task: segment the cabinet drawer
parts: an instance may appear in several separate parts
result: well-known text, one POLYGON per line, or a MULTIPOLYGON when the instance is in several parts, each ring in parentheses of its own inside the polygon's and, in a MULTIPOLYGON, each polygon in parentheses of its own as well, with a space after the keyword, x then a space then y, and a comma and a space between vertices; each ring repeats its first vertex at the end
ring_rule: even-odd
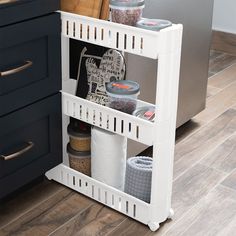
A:
POLYGON ((0 108, 0 116, 36 101, 44 97, 57 92, 61 87, 60 38, 60 16, 57 12, 51 15, 1 28, 0 29, 0 108))
POLYGON ((60 9, 60 0, 11 0, 5 1, 7 0, 1 2, 0 0, 0 26, 2 26, 10 24, 28 19, 44 15, 54 11, 60 9))
MULTIPOLYGON (((36 167, 43 173, 54 166, 60 163, 62 159, 61 133, 61 101, 60 94, 57 94, 18 111, 10 114, 1 118, 0 119, 0 179, 17 172, 18 170, 35 163, 40 164, 36 167)), ((34 176, 34 172, 30 174, 34 176)))

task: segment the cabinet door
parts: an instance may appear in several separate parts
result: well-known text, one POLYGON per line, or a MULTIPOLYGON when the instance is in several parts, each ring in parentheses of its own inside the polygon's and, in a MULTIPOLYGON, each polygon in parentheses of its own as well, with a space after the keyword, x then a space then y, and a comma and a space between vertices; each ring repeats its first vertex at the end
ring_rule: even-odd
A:
POLYGON ((57 12, 51 15, 0 28, 0 108, 0 116, 32 103, 38 100, 57 92, 61 89, 61 59, 60 28, 60 16, 57 12))
POLYGON ((0 196, 5 194, 11 190, 15 189, 21 185, 26 183, 38 176, 43 174, 51 168, 62 162, 61 113, 61 97, 59 93, 58 94, 47 98, 34 104, 0 118, 0 196))
POLYGON ((9 2, 3 1, 0 0, 0 26, 8 25, 14 23, 28 19, 34 18, 40 16, 45 15, 60 9, 60 0, 9 0, 9 2))

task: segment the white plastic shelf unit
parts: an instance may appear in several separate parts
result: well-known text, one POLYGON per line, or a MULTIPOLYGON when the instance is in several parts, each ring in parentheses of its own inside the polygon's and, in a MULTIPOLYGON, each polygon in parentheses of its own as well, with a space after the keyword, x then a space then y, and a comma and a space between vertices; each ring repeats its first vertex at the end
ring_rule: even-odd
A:
MULTIPOLYGON (((66 124, 63 125, 64 150, 64 163, 58 166, 46 173, 47 177, 65 185, 83 194, 147 225, 154 231, 158 229, 160 223, 171 217, 173 213, 171 209, 171 200, 175 138, 176 116, 177 112, 178 90, 182 35, 182 25, 173 25, 158 32, 155 32, 78 15, 69 13, 61 12, 62 28, 62 66, 63 87, 62 92, 63 120, 67 121, 69 116, 83 121, 148 145, 153 145, 153 164, 151 198, 150 205, 125 193, 93 179, 68 167, 65 163, 68 158, 65 151, 67 141, 66 124), (153 123, 91 102, 77 97, 73 95, 77 83, 69 78, 69 40, 70 38, 123 51, 134 54, 154 59, 158 59, 158 75, 156 97, 156 111, 157 117, 153 123)), ((139 106, 148 104, 139 100, 139 106)))

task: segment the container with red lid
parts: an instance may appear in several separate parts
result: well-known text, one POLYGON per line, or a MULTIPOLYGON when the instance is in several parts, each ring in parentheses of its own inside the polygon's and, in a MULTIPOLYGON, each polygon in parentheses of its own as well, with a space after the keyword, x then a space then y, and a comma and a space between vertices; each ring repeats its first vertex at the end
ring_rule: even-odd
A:
POLYGON ((133 115, 142 119, 154 122, 155 116, 155 106, 142 106, 144 107, 140 107, 136 109, 133 113, 133 115))
POLYGON ((108 95, 109 103, 109 107, 130 114, 132 114, 136 108, 138 95, 140 94, 140 88, 139 84, 133 81, 129 80, 124 80, 122 81, 117 81, 111 82, 106 85, 106 91, 108 95))
POLYGON ((173 24, 170 21, 161 19, 152 19, 144 18, 140 20, 139 20, 136 25, 137 27, 145 29, 154 31, 158 31, 167 27, 171 26, 173 24))

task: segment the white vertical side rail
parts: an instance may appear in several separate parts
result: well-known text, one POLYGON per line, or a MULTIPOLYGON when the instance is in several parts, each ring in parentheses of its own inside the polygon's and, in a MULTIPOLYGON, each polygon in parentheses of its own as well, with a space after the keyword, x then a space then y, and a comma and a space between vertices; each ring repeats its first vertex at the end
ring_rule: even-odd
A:
MULTIPOLYGON (((69 38, 63 37, 63 35, 61 35, 61 53, 62 71, 62 90, 63 90, 68 80, 69 77, 70 79, 69 66, 70 61, 69 58, 69 51, 70 53, 69 46, 69 38)), ((69 122, 69 117, 63 114, 63 111, 62 113, 62 140, 63 152, 62 150, 63 158, 63 162, 64 164, 69 166, 69 161, 67 157, 67 150, 66 146, 69 140, 69 138, 67 134, 67 126, 69 122)), ((62 26, 62 27, 66 27, 63 23, 62 26)), ((63 108, 63 104, 62 105, 62 110, 63 108)), ((63 103, 63 99, 62 102, 63 103)))
POLYGON ((156 109, 157 118, 155 122, 155 139, 153 149, 153 162, 152 185, 150 212, 150 221, 149 226, 152 230, 156 230, 159 226, 159 222, 165 221, 170 215, 173 172, 174 153, 175 141, 176 120, 177 112, 179 81, 180 62, 181 52, 182 32, 182 28, 171 31, 167 29, 163 30, 161 34, 159 43, 163 46, 158 58, 158 75, 156 97, 157 111, 156 109))

